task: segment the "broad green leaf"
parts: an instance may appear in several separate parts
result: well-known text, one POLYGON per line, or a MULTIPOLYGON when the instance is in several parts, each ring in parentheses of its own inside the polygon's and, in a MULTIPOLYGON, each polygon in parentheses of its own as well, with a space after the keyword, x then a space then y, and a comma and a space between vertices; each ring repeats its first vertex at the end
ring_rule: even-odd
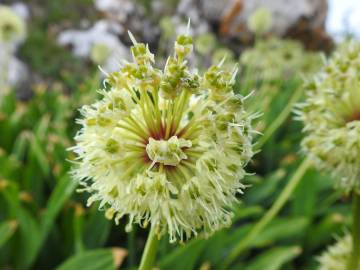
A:
POLYGON ((91 270, 116 270, 122 263, 127 254, 126 250, 119 248, 113 248, 111 249, 101 249, 84 252, 69 258, 69 259, 56 268, 56 270, 78 270, 82 269, 91 270))
POLYGON ((84 229, 84 234, 83 236, 86 247, 90 249, 98 248, 104 245, 108 237, 110 232, 111 226, 113 222, 105 218, 104 217, 104 212, 98 210, 97 207, 92 207, 89 212, 90 214, 84 229))
POLYGON ((44 241, 45 241, 49 231, 53 224, 59 212, 63 206, 65 202, 69 199, 76 187, 77 183, 71 179, 69 175, 65 175, 60 179, 55 188, 51 194, 47 204, 46 210, 41 220, 41 233, 38 241, 36 246, 32 249, 30 258, 29 259, 29 264, 32 264, 36 258, 41 248, 44 241))
POLYGON ((25 156, 25 152, 28 144, 31 137, 31 133, 28 131, 22 131, 16 139, 13 148, 12 153, 19 161, 23 160, 25 156))
POLYGON ((315 176, 319 173, 314 170, 309 170, 304 176, 302 180, 299 184, 294 193, 294 197, 292 203, 293 212, 295 215, 299 215, 303 216, 312 217, 316 209, 317 194, 318 186, 318 182, 315 176))
POLYGON ((267 199, 275 192, 282 180, 286 174, 286 173, 283 169, 279 169, 273 173, 269 174, 269 176, 265 178, 259 178, 261 177, 253 178, 256 182, 252 183, 252 187, 248 189, 244 196, 247 203, 248 204, 253 204, 261 202, 266 199, 267 199))
POLYGON ((194 269, 196 263, 199 258, 201 253, 206 246, 206 241, 198 239, 196 239, 191 242, 175 249, 175 250, 165 257, 160 260, 159 265, 160 269, 164 269, 181 270, 185 269, 189 270, 194 269))
POLYGON ((279 247, 273 248, 256 257, 250 264, 242 269, 245 270, 279 270, 284 265, 298 256, 301 252, 301 248, 295 246, 290 247, 279 247))
POLYGON ((7 221, 0 223, 0 247, 2 246, 9 240, 16 230, 16 229, 18 226, 18 224, 16 220, 9 220, 11 221, 7 221))
POLYGON ((36 136, 32 136, 31 140, 31 144, 30 151, 32 151, 32 152, 38 163, 38 164, 44 175, 48 175, 50 172, 50 167, 49 160, 46 156, 44 149, 39 140, 36 136))
POLYGON ((254 240, 253 246, 263 246, 281 239, 286 239, 293 240, 298 238, 304 234, 309 224, 308 218, 299 218, 277 218, 266 227, 254 240))
POLYGON ((66 201, 70 198, 74 191, 78 183, 72 179, 67 173, 59 181, 50 196, 47 203, 46 210, 42 219, 41 228, 42 226, 42 232, 44 236, 47 234, 53 223, 56 217, 66 201))

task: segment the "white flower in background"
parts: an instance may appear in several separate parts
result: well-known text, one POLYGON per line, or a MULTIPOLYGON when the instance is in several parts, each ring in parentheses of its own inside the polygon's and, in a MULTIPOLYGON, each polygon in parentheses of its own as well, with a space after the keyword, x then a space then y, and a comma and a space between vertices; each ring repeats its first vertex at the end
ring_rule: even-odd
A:
POLYGON ((304 124, 304 131, 306 135, 302 142, 303 151, 313 159, 320 169, 324 169, 332 174, 334 178, 338 180, 339 185, 348 191, 355 189, 360 189, 360 79, 360 43, 348 42, 340 47, 328 61, 320 73, 318 73, 312 81, 307 84, 307 98, 305 102, 299 105, 298 117, 304 124))
POLYGON ((12 44, 17 43, 21 41, 25 38, 26 33, 26 29, 24 20, 13 10, 9 7, 4 5, 0 5, 0 43, 12 44))
POLYGON ((109 15, 115 19, 123 23, 125 23, 127 18, 129 14, 133 13, 135 11, 136 5, 133 0, 95 0, 95 7, 96 9, 109 15))
POLYGON ((129 56, 126 45, 122 44, 117 35, 121 30, 118 25, 108 21, 98 21, 93 27, 87 30, 67 30, 60 33, 58 37, 58 41, 60 45, 65 46, 71 45, 74 55, 83 58, 89 58, 97 64, 101 65, 105 71, 110 72, 117 70, 119 66, 118 59, 128 59, 129 56))
POLYGON ((170 241, 185 240, 200 233, 208 235, 222 227, 230 224, 232 215, 231 206, 237 201, 236 194, 241 193, 244 187, 240 180, 246 175, 244 168, 252 157, 252 136, 254 132, 251 126, 252 117, 244 109, 244 98, 233 93, 235 70, 229 73, 220 66, 212 66, 202 76, 189 69, 185 57, 193 50, 192 37, 185 35, 177 37, 174 55, 168 58, 163 71, 153 67, 154 55, 150 53, 147 45, 137 42, 133 39, 134 45, 131 49, 134 61, 125 63, 120 70, 109 75, 106 80, 111 89, 100 91, 102 99, 81 109, 83 118, 78 120, 82 128, 75 138, 77 144, 72 149, 77 155, 73 176, 84 186, 84 190, 92 194, 87 203, 99 201, 102 209, 107 209, 106 216, 110 218, 114 215, 116 221, 125 216, 129 217, 128 230, 135 222, 145 227, 150 223, 155 227, 158 235, 169 233, 170 241))
POLYGON ((27 6, 21 3, 16 3, 11 6, 0 5, 0 96, 6 89, 17 86, 28 79, 28 71, 25 65, 21 61, 16 58, 15 53, 17 48, 24 40, 26 36, 26 24, 25 20, 28 18, 29 14, 27 6))
POLYGON ((347 235, 337 241, 334 245, 329 247, 327 251, 322 254, 318 259, 319 264, 320 262, 319 270, 348 270, 347 264, 351 256, 352 250, 352 239, 351 235, 347 235))

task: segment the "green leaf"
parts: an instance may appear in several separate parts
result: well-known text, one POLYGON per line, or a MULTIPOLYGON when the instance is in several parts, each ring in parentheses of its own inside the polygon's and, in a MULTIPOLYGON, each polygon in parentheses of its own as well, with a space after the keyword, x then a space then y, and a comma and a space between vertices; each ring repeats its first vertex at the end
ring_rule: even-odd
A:
POLYGON ((36 255, 41 239, 40 227, 34 218, 26 209, 20 208, 17 215, 20 225, 19 232, 20 230, 22 247, 17 256, 22 260, 16 260, 17 269, 27 269, 31 266, 33 259, 36 255))
POLYGON ((111 249, 101 249, 84 252, 69 258, 69 259, 56 268, 56 270, 77 270, 81 269, 92 270, 116 270, 122 263, 127 254, 126 250, 119 248, 113 248, 111 249))
POLYGON ((36 159, 40 168, 44 174, 44 175, 48 175, 50 172, 50 166, 48 158, 47 158, 44 150, 39 140, 36 136, 32 136, 31 141, 31 151, 33 152, 34 156, 36 159))
POLYGON ((300 215, 309 217, 313 216, 316 209, 318 182, 316 178, 318 172, 314 170, 309 170, 305 175, 302 180, 299 184, 294 193, 294 198, 292 202, 293 213, 296 215, 300 215))
POLYGON ((27 146, 31 137, 31 133, 28 131, 24 131, 20 133, 18 137, 17 137, 13 146, 12 154, 18 159, 16 160, 20 160, 20 161, 24 159, 27 146))
POLYGON ((89 217, 85 225, 84 232, 84 241, 87 248, 92 249, 102 247, 105 243, 110 233, 111 226, 113 221, 109 221, 108 219, 104 218, 104 212, 98 210, 96 204, 96 207, 92 207, 89 212, 89 217))
POLYGON ((159 265, 160 269, 164 269, 181 270, 185 269, 189 270, 194 269, 196 261, 200 257, 200 253, 203 251, 206 246, 206 241, 200 240, 201 239, 196 239, 191 242, 183 246, 176 249, 171 253, 165 257, 160 260, 159 265))
POLYGON ((50 229, 53 225, 54 221, 64 204, 70 197, 77 186, 77 182, 72 180, 69 175, 64 175, 57 184, 54 190, 51 194, 47 204, 46 210, 41 220, 41 225, 40 223, 41 231, 38 239, 36 244, 29 253, 29 266, 33 263, 37 256, 41 248, 43 243, 46 239, 47 236, 50 229))
POLYGON ((5 188, 1 190, 8 205, 9 213, 10 217, 14 218, 18 221, 19 225, 20 242, 20 246, 16 253, 17 258, 21 258, 21 260, 15 260, 16 269, 28 269, 30 266, 37 253, 38 248, 40 241, 41 243, 40 227, 36 220, 26 209, 21 206, 19 199, 19 190, 17 184, 13 182, 6 182, 3 179, 4 183, 3 184, 5 188))
POLYGON ((67 173, 60 179, 52 193, 47 203, 46 210, 42 218, 42 222, 41 224, 43 236, 45 237, 52 225, 56 217, 66 201, 70 198, 74 191, 78 183, 72 179, 67 173))
POLYGON ((305 233, 309 223, 308 219, 300 217, 301 218, 284 218, 280 219, 280 218, 276 219, 272 222, 254 239, 253 246, 262 246, 267 245, 281 239, 287 239, 292 240, 297 239, 305 233))
POLYGON ((251 264, 241 269, 246 270, 279 270, 285 264, 292 260, 296 257, 301 253, 301 249, 295 245, 291 247, 279 247, 273 248, 257 257, 251 264))
POLYGON ((9 220, 11 221, 7 221, 0 223, 0 247, 2 246, 9 240, 16 230, 16 229, 18 226, 18 224, 16 220, 9 220))

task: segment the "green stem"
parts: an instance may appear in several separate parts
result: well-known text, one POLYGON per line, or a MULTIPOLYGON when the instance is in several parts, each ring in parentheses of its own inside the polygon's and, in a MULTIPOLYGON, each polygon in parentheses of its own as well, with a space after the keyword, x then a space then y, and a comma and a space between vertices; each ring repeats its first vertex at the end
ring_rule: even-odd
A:
POLYGON ((135 225, 131 232, 128 233, 128 264, 129 268, 136 266, 136 246, 135 242, 136 236, 136 228, 135 225))
POLYGON ((262 148, 262 147, 273 134, 283 123, 287 118, 291 112, 292 109, 295 102, 297 102, 300 98, 303 92, 301 87, 298 87, 287 104, 286 106, 277 117, 266 130, 264 134, 258 141, 256 145, 256 150, 258 150, 262 148))
POLYGON ((148 237, 142 256, 141 261, 139 268, 139 270, 151 270, 153 266, 155 259, 159 241, 158 237, 155 231, 156 226, 152 226, 150 231, 148 237))
POLYGON ((276 216, 285 204, 300 181, 309 167, 310 165, 310 160, 305 158, 285 187, 280 195, 272 206, 262 218, 255 225, 251 230, 232 250, 229 255, 225 260, 223 264, 224 269, 228 268, 235 259, 245 250, 249 247, 254 240, 268 223, 276 216))
POLYGON ((358 192, 354 191, 353 196, 353 222, 352 229, 353 249, 352 256, 351 256, 349 264, 349 270, 360 270, 360 195, 358 192))

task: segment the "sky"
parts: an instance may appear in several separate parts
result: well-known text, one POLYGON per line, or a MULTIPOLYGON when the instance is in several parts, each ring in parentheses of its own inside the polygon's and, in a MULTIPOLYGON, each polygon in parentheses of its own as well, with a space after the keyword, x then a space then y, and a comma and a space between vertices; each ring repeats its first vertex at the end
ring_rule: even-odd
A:
POLYGON ((347 28, 352 33, 353 33, 358 37, 360 37, 360 0, 329 0, 329 11, 327 21, 327 28, 328 32, 337 37, 347 31, 347 28))

